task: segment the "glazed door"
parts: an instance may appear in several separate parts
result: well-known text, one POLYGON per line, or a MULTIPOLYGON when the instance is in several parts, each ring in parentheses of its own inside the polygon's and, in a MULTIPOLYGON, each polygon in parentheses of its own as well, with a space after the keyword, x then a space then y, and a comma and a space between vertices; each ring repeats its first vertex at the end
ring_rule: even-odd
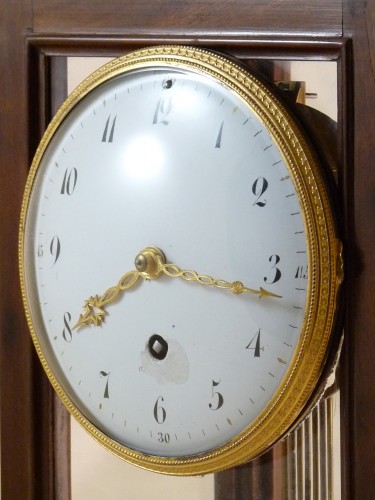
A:
MULTIPOLYGON (((25 0, 4 4, 0 21, 2 96, 0 107, 1 229, 0 289, 1 389, 1 443, 2 497, 6 499, 31 498, 70 498, 70 480, 69 419, 55 399, 36 358, 28 333, 20 295, 17 262, 17 246, 20 203, 29 166, 37 144, 55 108, 66 94, 66 57, 116 56, 138 47, 163 43, 193 44, 230 53, 250 65, 254 65, 271 79, 275 77, 275 61, 329 61, 337 64, 337 118, 336 145, 338 200, 345 247, 346 277, 343 305, 343 327, 345 334, 338 381, 341 404, 341 498, 362 499, 374 497, 375 435, 373 420, 375 386, 372 382, 372 364, 375 354, 373 299, 375 287, 372 271, 375 263, 375 207, 373 200, 375 173, 373 166, 375 90, 374 80, 375 52, 375 4, 373 0, 318 0, 314 2, 290 0, 189 1, 147 2, 88 0, 25 0)), ((280 450, 276 448, 267 455, 247 466, 216 475, 216 500, 237 500, 251 498, 279 498, 280 450)), ((328 140, 322 136, 318 142, 323 151, 329 147, 328 140)))

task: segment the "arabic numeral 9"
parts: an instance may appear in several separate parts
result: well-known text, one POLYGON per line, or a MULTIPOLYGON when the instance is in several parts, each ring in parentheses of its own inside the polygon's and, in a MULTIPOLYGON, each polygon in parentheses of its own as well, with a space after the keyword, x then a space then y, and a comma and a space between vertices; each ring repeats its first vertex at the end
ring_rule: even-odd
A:
POLYGON ((58 259, 59 259, 61 248, 60 240, 59 240, 58 236, 54 236, 51 241, 50 244, 49 248, 51 256, 54 258, 54 261, 52 265, 55 265, 58 259))

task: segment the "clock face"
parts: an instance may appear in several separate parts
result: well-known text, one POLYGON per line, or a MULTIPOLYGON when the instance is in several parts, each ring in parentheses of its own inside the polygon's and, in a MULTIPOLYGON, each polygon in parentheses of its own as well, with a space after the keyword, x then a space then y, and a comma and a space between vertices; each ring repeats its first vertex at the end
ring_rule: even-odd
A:
MULTIPOLYGON (((66 405, 84 426, 99 440, 120 455, 138 464, 152 455, 157 463, 197 461, 251 439, 251 434, 264 422, 268 425, 269 416, 291 388, 303 354, 311 311, 312 282, 310 268, 312 264, 311 233, 302 183, 277 133, 271 128, 257 108, 232 87, 211 74, 187 65, 161 62, 114 73, 75 102, 49 134, 34 162, 24 208, 25 230, 22 240, 22 275, 26 308, 37 348, 49 377, 66 405), (104 322, 77 325, 86 300, 116 286, 126 272, 135 272, 134 259, 144 248, 151 246, 161 249, 175 276, 164 273, 157 279, 140 278, 105 305, 104 322), (230 292, 237 280, 255 293, 235 293, 230 292)), ((272 443, 268 436, 263 448, 272 443)))

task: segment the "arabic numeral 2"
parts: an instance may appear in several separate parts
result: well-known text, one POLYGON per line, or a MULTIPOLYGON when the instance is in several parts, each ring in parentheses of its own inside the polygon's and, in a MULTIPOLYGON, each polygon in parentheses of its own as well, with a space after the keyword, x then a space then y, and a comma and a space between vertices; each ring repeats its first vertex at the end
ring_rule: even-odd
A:
POLYGON ((256 200, 254 201, 253 206, 258 205, 256 206, 263 207, 266 205, 267 201, 266 199, 262 197, 268 188, 268 182, 265 178, 261 177, 257 178, 259 179, 256 179, 252 186, 252 193, 256 196, 256 200))

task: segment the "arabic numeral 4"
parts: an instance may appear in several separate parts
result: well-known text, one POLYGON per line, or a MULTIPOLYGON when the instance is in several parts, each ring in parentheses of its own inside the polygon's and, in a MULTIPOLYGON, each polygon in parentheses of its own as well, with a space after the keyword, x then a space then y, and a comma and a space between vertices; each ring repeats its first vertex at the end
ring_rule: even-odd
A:
POLYGON ((261 351, 264 351, 264 346, 261 345, 261 329, 259 329, 250 342, 246 347, 246 349, 255 351, 254 352, 254 357, 258 357, 258 359, 261 355, 261 351))

